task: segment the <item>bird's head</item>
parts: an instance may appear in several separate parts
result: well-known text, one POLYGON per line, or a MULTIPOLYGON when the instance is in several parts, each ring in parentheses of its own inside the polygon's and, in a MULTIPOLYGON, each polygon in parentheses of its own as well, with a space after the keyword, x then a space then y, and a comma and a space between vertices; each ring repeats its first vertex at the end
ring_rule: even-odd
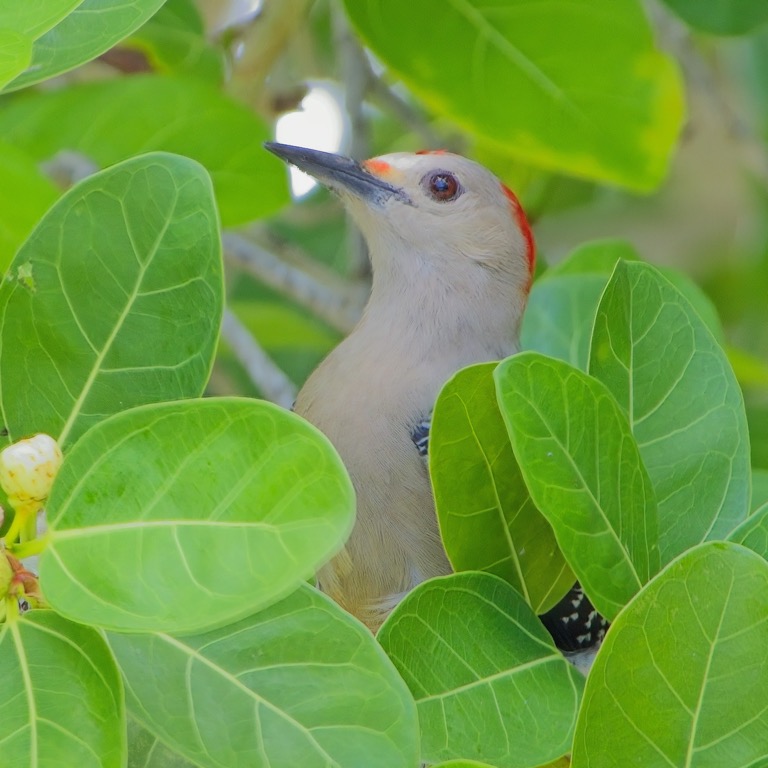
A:
POLYGON ((393 153, 360 162, 338 155, 269 142, 265 147, 279 157, 311 175, 339 195, 366 238, 374 267, 374 283, 383 272, 388 283, 418 282, 430 275, 439 275, 458 290, 475 294, 475 299, 484 299, 484 293, 494 291, 493 300, 518 300, 524 305, 534 266, 534 242, 528 223, 516 197, 486 167, 459 155, 447 152, 393 153))

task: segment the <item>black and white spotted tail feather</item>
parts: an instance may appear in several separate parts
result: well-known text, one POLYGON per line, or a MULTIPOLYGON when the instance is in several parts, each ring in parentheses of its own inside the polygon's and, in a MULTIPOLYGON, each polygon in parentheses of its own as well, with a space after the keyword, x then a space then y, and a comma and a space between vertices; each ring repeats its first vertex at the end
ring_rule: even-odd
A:
MULTIPOLYGON (((565 653, 582 651, 591 648, 602 641, 609 624, 594 608, 584 592, 580 584, 576 583, 561 601, 540 618, 559 649, 565 653)), ((411 432, 411 438, 420 456, 427 461, 431 416, 431 412, 419 421, 411 432)))
POLYGON ((540 618, 560 650, 567 652, 580 651, 594 646, 602 641, 609 626, 607 620, 597 612, 585 594, 580 584, 576 583, 561 601, 540 618))

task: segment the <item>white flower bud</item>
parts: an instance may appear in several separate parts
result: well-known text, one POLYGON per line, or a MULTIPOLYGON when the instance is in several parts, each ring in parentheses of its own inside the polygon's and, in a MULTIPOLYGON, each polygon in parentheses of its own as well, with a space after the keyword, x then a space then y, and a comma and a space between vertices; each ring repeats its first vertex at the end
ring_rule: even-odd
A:
POLYGON ((47 434, 38 434, 31 438, 20 441, 5 448, 0 454, 0 484, 7 495, 10 503, 17 511, 41 506, 49 494, 55 477, 61 465, 63 457, 57 442, 47 434))

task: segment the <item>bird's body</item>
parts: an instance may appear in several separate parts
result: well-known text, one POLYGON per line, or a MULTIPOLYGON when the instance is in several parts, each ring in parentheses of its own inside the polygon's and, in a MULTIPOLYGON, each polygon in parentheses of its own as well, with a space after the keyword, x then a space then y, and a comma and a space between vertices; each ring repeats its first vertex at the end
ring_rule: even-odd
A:
POLYGON ((366 238, 373 267, 372 292, 360 323, 309 378, 298 397, 294 409, 323 431, 336 447, 352 479, 357 494, 357 521, 344 550, 317 574, 320 587, 374 630, 400 598, 417 583, 451 570, 440 540, 428 472, 418 444, 441 386, 458 370, 473 363, 502 359, 518 350, 519 326, 529 290, 534 257, 532 236, 516 198, 487 169, 461 156, 443 153, 396 153, 360 163, 333 155, 279 145, 268 145, 272 151, 306 171, 338 193, 366 238))
POLYGON ((499 359, 517 350, 512 337, 506 345, 492 347, 482 337, 460 344, 455 336, 463 333, 458 318, 447 318, 437 343, 425 352, 417 342, 424 330, 414 301, 412 314, 398 317, 394 324, 379 317, 374 300, 356 329, 314 372, 296 400, 295 410, 323 431, 336 447, 354 482, 358 501, 356 526, 343 552, 317 574, 321 588, 372 628, 376 628, 401 596, 422 580, 451 572, 440 540, 426 463, 420 457, 413 435, 418 425, 427 420, 442 385, 457 370, 473 363, 499 359), (358 425, 365 425, 366 436, 362 442, 358 425), (359 371, 369 372, 361 381, 359 371), (334 399, 323 396, 333 390, 334 399))

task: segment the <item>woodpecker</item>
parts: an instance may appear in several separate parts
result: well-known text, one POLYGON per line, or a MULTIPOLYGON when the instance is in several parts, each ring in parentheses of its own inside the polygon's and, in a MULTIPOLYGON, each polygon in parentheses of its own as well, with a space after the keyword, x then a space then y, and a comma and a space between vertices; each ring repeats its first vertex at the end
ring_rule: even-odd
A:
POLYGON ((366 239, 372 266, 372 289, 361 319, 349 336, 312 373, 297 397, 294 410, 323 431, 337 449, 351 477, 357 496, 357 521, 343 551, 318 572, 318 586, 375 632, 392 607, 413 587, 427 579, 452 572, 441 542, 425 458, 432 407, 443 384, 458 370, 471 364, 503 359, 519 350, 519 329, 532 280, 535 258, 534 237, 516 196, 486 168, 462 156, 442 151, 388 154, 361 162, 330 153, 268 142, 266 149, 311 175, 338 195, 366 239))

